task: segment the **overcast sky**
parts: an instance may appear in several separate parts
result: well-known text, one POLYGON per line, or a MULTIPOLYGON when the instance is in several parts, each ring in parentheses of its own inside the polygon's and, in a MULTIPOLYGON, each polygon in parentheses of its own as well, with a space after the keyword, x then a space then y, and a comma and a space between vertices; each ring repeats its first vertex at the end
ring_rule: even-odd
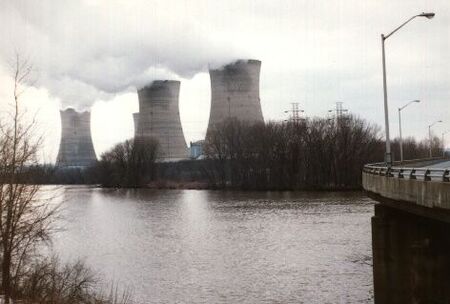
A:
POLYGON ((181 79, 180 108, 181 118, 187 142, 203 138, 206 131, 210 105, 210 88, 208 66, 218 66, 242 57, 262 60, 260 92, 265 121, 285 119, 291 102, 299 102, 307 116, 324 116, 339 100, 351 112, 383 126, 383 108, 380 34, 389 32, 413 15, 430 11, 437 13, 434 19, 417 18, 386 41, 391 130, 393 137, 398 135, 397 108, 410 100, 421 99, 421 103, 412 105, 403 111, 403 136, 426 137, 429 123, 441 119, 445 122, 433 128, 438 135, 450 128, 450 5, 447 0, 340 0, 297 0, 287 1, 271 0, 202 1, 96 0, 62 1, 0 0, 0 110, 4 111, 11 97, 12 87, 7 64, 16 49, 31 60, 35 68, 34 84, 23 97, 31 113, 38 111, 37 117, 46 139, 43 159, 54 162, 58 149, 60 132, 59 109, 71 106, 92 111, 92 132, 95 149, 98 155, 116 143, 133 136, 132 113, 138 110, 136 88, 156 79, 181 79))

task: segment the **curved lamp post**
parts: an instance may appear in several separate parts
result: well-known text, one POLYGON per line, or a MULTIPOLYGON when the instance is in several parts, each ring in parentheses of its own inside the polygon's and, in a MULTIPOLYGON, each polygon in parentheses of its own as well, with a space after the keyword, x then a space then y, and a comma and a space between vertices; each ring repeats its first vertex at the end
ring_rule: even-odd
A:
POLYGON ((400 158, 402 164, 403 162, 403 147, 402 134, 401 117, 401 111, 408 106, 413 103, 418 103, 421 101, 419 100, 414 100, 409 102, 403 106, 399 108, 398 107, 399 123, 399 128, 400 146, 400 158))
POLYGON ((421 13, 421 14, 413 16, 390 33, 387 35, 381 34, 382 52, 383 79, 384 101, 385 126, 386 140, 386 151, 385 160, 389 168, 392 164, 392 158, 390 142, 389 129, 388 106, 387 90, 386 77, 386 71, 385 48, 385 40, 387 39, 403 27, 408 23, 417 17, 424 17, 430 19, 436 15, 433 13, 421 13))
POLYGON ((428 126, 429 136, 429 157, 432 158, 432 144, 431 129, 434 125, 438 123, 442 123, 442 120, 437 120, 439 121, 436 121, 428 126))

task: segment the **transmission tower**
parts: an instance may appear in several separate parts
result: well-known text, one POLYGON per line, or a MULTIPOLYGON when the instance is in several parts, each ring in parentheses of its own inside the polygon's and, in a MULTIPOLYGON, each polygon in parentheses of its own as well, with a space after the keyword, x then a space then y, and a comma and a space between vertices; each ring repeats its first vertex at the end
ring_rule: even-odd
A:
POLYGON ((300 113, 304 113, 304 110, 303 110, 299 108, 299 103, 297 102, 293 102, 295 103, 291 103, 291 110, 288 110, 284 112, 287 113, 291 112, 290 116, 289 121, 296 123, 300 122, 303 118, 301 117, 300 113))
POLYGON ((334 112, 336 120, 337 119, 339 119, 343 117, 345 112, 346 114, 348 111, 348 109, 344 109, 343 106, 343 102, 336 102, 336 106, 335 109, 329 110, 329 112, 334 112))

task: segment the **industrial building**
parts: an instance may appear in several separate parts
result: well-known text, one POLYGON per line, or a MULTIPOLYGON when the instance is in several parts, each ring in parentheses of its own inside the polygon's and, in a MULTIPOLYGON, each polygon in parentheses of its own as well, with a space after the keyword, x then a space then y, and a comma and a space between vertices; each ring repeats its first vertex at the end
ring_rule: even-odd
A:
POLYGON ((199 141, 191 142, 190 143, 190 149, 189 147, 190 154, 190 158, 193 159, 198 159, 203 157, 204 151, 203 147, 204 149, 205 140, 197 140, 199 141))
POLYGON ((253 123, 260 122, 264 122, 261 107, 259 91, 259 81, 260 77, 261 61, 257 60, 239 60, 218 69, 210 69, 211 89, 211 106, 208 131, 228 118, 232 118, 253 123))
POLYGON ((86 167, 95 163, 97 160, 91 136, 90 123, 90 111, 78 112, 72 108, 68 108, 68 109, 60 111, 61 123, 61 139, 56 164, 63 167, 86 167))
POLYGON ((165 160, 187 159, 188 155, 188 151, 181 124, 179 110, 179 100, 180 82, 172 80, 158 80, 138 90, 139 108, 139 114, 134 116, 136 139, 155 138, 159 143, 159 158, 165 160))

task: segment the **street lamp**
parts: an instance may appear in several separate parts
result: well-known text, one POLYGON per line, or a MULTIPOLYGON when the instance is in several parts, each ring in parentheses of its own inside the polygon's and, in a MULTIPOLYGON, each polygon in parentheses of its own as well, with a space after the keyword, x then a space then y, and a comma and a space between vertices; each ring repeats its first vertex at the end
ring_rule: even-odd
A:
POLYGON ((419 100, 413 100, 406 104, 402 107, 398 108, 399 122, 399 127, 400 145, 400 158, 402 164, 403 162, 403 147, 402 134, 401 117, 401 111, 408 106, 413 103, 418 103, 421 101, 419 100))
POLYGON ((450 132, 450 130, 443 132, 442 135, 442 143, 443 157, 445 157, 445 147, 444 140, 445 140, 444 136, 448 133, 450 132))
POLYGON ((432 128, 435 124, 440 123, 442 123, 442 120, 437 120, 439 121, 436 121, 428 126, 429 136, 429 157, 432 158, 432 145, 431 130, 431 126, 432 128))
POLYGON ((389 34, 387 35, 381 34, 382 52, 382 56, 383 78, 384 102, 385 125, 386 141, 386 151, 385 160, 389 168, 392 164, 392 159, 390 142, 389 129, 388 106, 387 90, 386 71, 385 48, 385 40, 387 39, 404 26, 415 18, 418 17, 424 17, 430 19, 436 15, 433 13, 421 13, 423 14, 416 15, 412 17, 398 27, 389 34))

